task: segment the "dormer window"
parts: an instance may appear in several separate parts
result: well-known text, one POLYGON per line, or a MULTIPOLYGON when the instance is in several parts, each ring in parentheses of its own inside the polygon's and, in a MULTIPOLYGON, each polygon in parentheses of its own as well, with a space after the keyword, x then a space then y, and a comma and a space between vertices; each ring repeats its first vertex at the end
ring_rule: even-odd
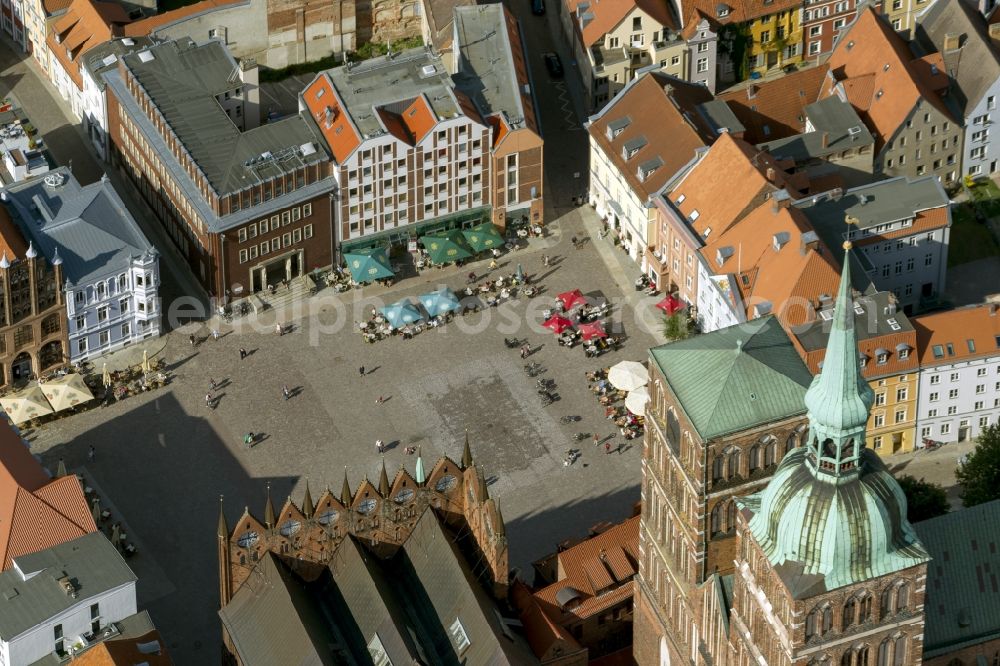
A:
POLYGON ((635 156, 647 143, 645 136, 640 136, 629 140, 624 143, 622 149, 622 158, 627 160, 635 156))
POLYGON ((889 351, 883 348, 877 348, 874 352, 877 364, 882 365, 887 363, 889 356, 889 351))
MULTIPOLYGON (((692 222, 696 221, 700 215, 699 211, 696 209, 690 213, 689 218, 692 222)), ((704 232, 704 237, 707 237, 711 230, 710 228, 704 232)))
POLYGON ((675 203, 678 205, 682 204, 685 200, 686 198, 686 194, 682 194, 676 199, 675 203))
POLYGON ((639 165, 637 172, 637 177, 643 182, 654 173, 656 169, 663 165, 662 159, 658 156, 654 158, 646 161, 639 165))
POLYGON ((611 121, 607 124, 606 138, 610 141, 619 136, 631 122, 630 117, 627 116, 611 121))
POLYGON ((728 246, 717 249, 716 260, 718 266, 722 267, 727 259, 732 256, 733 252, 733 248, 728 246))

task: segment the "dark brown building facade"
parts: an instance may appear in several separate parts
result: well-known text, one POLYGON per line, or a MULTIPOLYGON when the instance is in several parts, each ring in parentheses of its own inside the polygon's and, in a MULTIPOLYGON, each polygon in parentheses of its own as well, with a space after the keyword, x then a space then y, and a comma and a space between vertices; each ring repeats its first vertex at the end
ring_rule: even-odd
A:
POLYGON ((329 158, 308 120, 297 115, 242 132, 238 100, 246 95, 241 80, 232 76, 241 69, 218 41, 197 45, 188 40, 162 43, 140 53, 122 57, 118 69, 106 73, 108 117, 113 162, 130 177, 196 275, 212 296, 244 295, 331 264, 333 244, 330 196, 334 186, 329 158), (230 77, 218 85, 223 92, 204 92, 173 83, 177 69, 198 69, 230 77))
POLYGON ((0 332, 0 386, 5 386, 34 377, 64 365, 68 360, 68 329, 62 288, 63 280, 61 261, 57 258, 50 261, 40 255, 35 248, 26 242, 4 207, 0 206, 0 332))

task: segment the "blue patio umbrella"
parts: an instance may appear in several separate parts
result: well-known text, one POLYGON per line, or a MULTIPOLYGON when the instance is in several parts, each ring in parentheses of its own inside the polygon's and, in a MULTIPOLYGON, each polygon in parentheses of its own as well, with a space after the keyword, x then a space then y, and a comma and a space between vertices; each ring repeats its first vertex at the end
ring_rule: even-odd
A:
POLYGON ((448 312, 460 310, 461 306, 459 299, 449 288, 442 288, 441 289, 421 295, 419 298, 423 306, 430 316, 434 317, 448 312))
POLYGON ((397 329, 409 324, 419 321, 424 318, 422 314, 415 304, 406 298, 391 305, 384 307, 380 311, 392 328, 397 329))
POLYGON ((375 280, 389 278, 394 275, 385 248, 381 247, 374 247, 345 252, 344 258, 354 280, 360 283, 370 282, 375 280))

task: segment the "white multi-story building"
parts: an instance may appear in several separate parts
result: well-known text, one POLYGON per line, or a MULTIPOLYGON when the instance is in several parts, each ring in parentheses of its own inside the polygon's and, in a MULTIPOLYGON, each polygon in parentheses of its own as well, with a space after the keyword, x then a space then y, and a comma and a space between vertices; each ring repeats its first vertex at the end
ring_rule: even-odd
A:
POLYGON ((945 70, 961 94, 950 96, 963 121, 965 135, 962 157, 962 173, 975 177, 995 174, 1000 168, 1000 137, 991 137, 992 121, 1000 119, 997 110, 997 103, 1000 98, 1000 58, 992 40, 1000 36, 1000 26, 987 26, 986 21, 971 3, 955 1, 951 2, 935 2, 918 17, 917 42, 927 50, 937 52, 945 70))
POLYGON ((925 438, 937 441, 965 441, 977 437, 985 427, 1000 422, 1000 313, 996 304, 984 304, 926 315, 912 320, 917 330, 920 361, 917 426, 918 442, 925 438))
POLYGON ((14 558, 12 567, 0 575, 0 663, 16 666, 31 664, 54 653, 58 660, 80 651, 101 638, 108 626, 136 614, 136 576, 100 530, 38 552, 14 558))
POLYGON ((913 179, 899 177, 849 189, 845 192, 838 189, 796 201, 794 205, 804 212, 825 244, 836 253, 846 239, 852 241, 861 264, 878 290, 894 292, 903 311, 910 314, 929 304, 944 291, 951 222, 950 201, 936 175, 913 179), (845 219, 851 220, 851 226, 845 225, 845 219))
POLYGON ((69 333, 70 360, 74 362, 95 357, 142 339, 160 335, 159 274, 159 254, 147 240, 107 179, 82 187, 64 167, 43 176, 5 189, 9 210, 13 211, 23 233, 31 242, 30 252, 41 252, 50 262, 62 264, 69 333))

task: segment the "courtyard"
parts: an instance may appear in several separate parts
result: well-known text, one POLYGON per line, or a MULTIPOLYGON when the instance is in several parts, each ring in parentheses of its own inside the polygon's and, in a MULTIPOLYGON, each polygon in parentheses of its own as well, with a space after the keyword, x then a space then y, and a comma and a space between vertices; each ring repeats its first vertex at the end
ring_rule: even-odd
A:
MULTIPOLYGON (((486 272, 486 261, 457 269, 431 270, 391 288, 336 295, 325 289, 291 309, 268 310, 257 322, 239 319, 222 327, 220 340, 210 338, 212 323, 188 325, 146 346, 165 360, 172 383, 164 388, 46 425, 29 435, 34 452, 53 469, 61 456, 69 468, 84 470, 129 526, 139 554, 129 561, 139 576, 139 605, 149 609, 178 664, 216 664, 219 640, 216 529, 220 495, 230 527, 246 507, 262 518, 267 483, 278 510, 287 496, 300 503, 307 477, 314 497, 327 485, 339 491, 346 470, 353 489, 365 477, 376 479, 383 460, 374 447, 377 438, 387 443, 384 458, 390 478, 402 464, 412 471, 416 459, 404 449, 419 445, 428 468, 443 454, 459 460, 467 431, 476 465, 482 465, 506 519, 511 564, 531 578, 530 563, 567 538, 583 536, 592 524, 627 517, 639 494, 641 440, 623 441, 588 388, 584 372, 625 360, 645 360, 648 347, 660 341, 649 324, 654 298, 639 299, 611 248, 595 237, 577 250, 554 229, 549 237, 503 257, 493 276, 514 274, 519 263, 543 293, 534 299, 518 299, 404 340, 398 336, 368 345, 356 331, 356 321, 367 318, 373 303, 388 303, 445 285, 459 292, 469 271, 486 272), (552 304, 557 293, 575 288, 615 305, 607 322, 612 333, 626 336, 621 349, 591 360, 580 349, 560 347, 552 333, 541 327, 541 311, 552 304), (543 407, 517 350, 505 347, 504 337, 516 337, 535 349, 529 360, 541 364, 560 399, 543 407), (611 456, 588 439, 573 441, 576 432, 613 438, 611 456), (211 379, 219 385, 215 410, 204 405, 211 379), (243 434, 253 431, 262 438, 250 451, 242 445, 243 434), (579 448, 583 456, 569 467, 562 464, 569 448, 579 448), (290 330, 279 338, 274 322, 283 321, 290 330), (579 423, 560 423, 565 415, 580 415, 579 423), (98 451, 95 462, 86 461, 91 444, 98 451), (282 386, 289 386, 293 397, 283 400, 282 386), (192 348, 187 338, 192 332, 200 342, 192 348), (552 256, 551 266, 542 265, 542 254, 552 256)), ((581 211, 571 211, 564 219, 579 236, 581 211)))

